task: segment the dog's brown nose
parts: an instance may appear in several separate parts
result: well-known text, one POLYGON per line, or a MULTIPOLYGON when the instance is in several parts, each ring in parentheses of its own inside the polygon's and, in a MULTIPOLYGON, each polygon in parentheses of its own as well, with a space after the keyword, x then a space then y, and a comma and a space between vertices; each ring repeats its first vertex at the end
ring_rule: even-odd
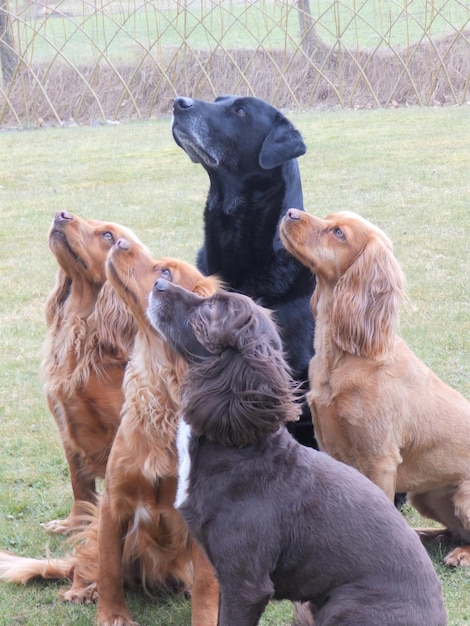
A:
POLYGON ((177 97, 174 101, 173 106, 174 110, 176 109, 185 110, 190 108, 194 105, 194 101, 192 98, 186 97, 177 97))
POLYGON ((288 219, 295 220, 299 220, 300 218, 300 211, 297 209, 291 208, 287 210, 286 217, 288 219))
POLYGON ((54 219, 55 223, 73 221, 73 215, 70 213, 66 211, 61 211, 56 213, 54 219))
POLYGON ((130 244, 128 240, 124 238, 119 238, 116 244, 117 247, 123 250, 129 250, 130 246, 130 244))

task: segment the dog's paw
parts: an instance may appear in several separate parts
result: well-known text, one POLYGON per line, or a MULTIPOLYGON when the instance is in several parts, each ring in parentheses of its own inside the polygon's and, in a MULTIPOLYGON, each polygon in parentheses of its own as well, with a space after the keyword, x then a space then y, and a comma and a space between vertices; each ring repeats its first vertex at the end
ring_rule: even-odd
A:
POLYGON ((66 535, 71 532, 72 526, 68 518, 64 520, 53 520, 49 522, 45 523, 41 523, 41 525, 47 532, 55 534, 61 534, 66 535))
POLYGON ((61 594, 64 600, 76 604, 88 604, 95 603, 98 599, 97 583, 93 583, 86 586, 76 586, 72 585, 72 587, 66 591, 61 594))
POLYGON ((445 545, 450 543, 452 539, 451 533, 445 528, 414 528, 415 531, 420 539, 424 545, 428 545, 436 542, 441 545, 445 545))
POLYGON ((117 613, 111 613, 106 615, 102 614, 98 614, 97 619, 98 626, 139 626, 139 624, 131 619, 131 617, 126 613, 119 614, 117 613))
POLYGON ((294 614, 293 619, 292 626, 314 626, 314 618, 312 613, 311 606, 309 602, 294 602, 294 614))
POLYGON ((459 567, 470 567, 470 546, 464 546, 462 547, 458 547, 451 551, 444 559, 444 564, 448 566, 459 567))

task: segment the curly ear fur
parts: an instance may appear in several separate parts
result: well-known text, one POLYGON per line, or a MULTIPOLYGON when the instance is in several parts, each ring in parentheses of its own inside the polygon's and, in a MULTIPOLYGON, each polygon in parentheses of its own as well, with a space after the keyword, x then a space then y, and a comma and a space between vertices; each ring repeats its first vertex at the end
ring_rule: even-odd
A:
POLYGON ((233 306, 240 296, 233 295, 218 305, 217 314, 207 315, 207 309, 197 309, 196 319, 191 321, 198 338, 206 348, 215 353, 190 368, 184 379, 182 387, 183 414, 195 433, 227 446, 241 447, 253 444, 265 435, 278 429, 281 423, 298 419, 299 409, 295 401, 295 386, 282 353, 281 343, 275 327, 268 314, 255 308, 254 303, 251 308, 233 306), (229 302, 229 307, 224 306, 225 302, 229 302))
POLYGON ((54 286, 48 296, 46 301, 45 310, 46 324, 50 326, 61 310, 70 293, 72 282, 71 278, 65 273, 63 269, 59 268, 56 277, 56 281, 54 286))
POLYGON ((120 358, 128 356, 133 348, 137 327, 134 319, 129 310, 108 281, 106 280, 98 295, 95 307, 88 321, 89 327, 95 330, 88 340, 94 349, 107 354, 113 354, 120 358))
POLYGON ((199 281, 191 290, 196 294, 202 297, 208 297, 214 294, 214 292, 221 288, 222 288, 222 284, 215 276, 211 276, 205 277, 204 275, 199 281))
POLYGON ((372 238, 358 257, 343 275, 335 286, 330 317, 334 339, 340 348, 354 355, 371 358, 378 357, 391 349, 399 320, 398 313, 400 301, 404 296, 405 278, 390 247, 377 238, 372 238))

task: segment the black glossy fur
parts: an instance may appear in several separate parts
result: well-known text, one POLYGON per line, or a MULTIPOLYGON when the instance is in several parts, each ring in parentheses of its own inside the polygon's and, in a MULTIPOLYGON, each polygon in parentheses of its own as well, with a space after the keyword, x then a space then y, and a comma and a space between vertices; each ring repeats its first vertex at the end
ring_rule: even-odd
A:
POLYGON ((338 462, 323 453, 299 445, 285 430, 284 423, 296 416, 292 380, 282 354, 279 337, 268 313, 247 297, 232 293, 221 293, 205 300, 161 279, 155 285, 148 305, 151 322, 190 363, 182 387, 183 420, 179 435, 180 481, 179 486, 180 510, 193 536, 204 548, 216 570, 221 590, 219 626, 256 626, 270 598, 307 602, 317 626, 347 625, 352 626, 445 626, 446 620, 440 585, 430 560, 418 538, 380 489, 354 469, 338 462), (184 461, 188 449, 190 461, 189 479, 185 482, 184 461))
MULTIPOLYGON (((278 234, 278 224, 289 207, 303 208, 300 174, 296 158, 305 153, 306 148, 300 134, 283 114, 263 100, 251 97, 223 96, 210 103, 181 96, 174 101, 172 130, 176 143, 185 150, 193 162, 200 163, 206 170, 210 179, 210 187, 204 213, 204 242, 197 259, 198 268, 205 274, 217 274, 230 289, 253 297, 261 304, 275 311, 287 358, 296 379, 308 389, 308 366, 313 353, 314 324, 309 304, 314 285, 313 275, 284 249, 278 234)), ((306 403, 303 407, 301 422, 291 428, 298 441, 308 445, 314 445, 312 419, 306 403)))

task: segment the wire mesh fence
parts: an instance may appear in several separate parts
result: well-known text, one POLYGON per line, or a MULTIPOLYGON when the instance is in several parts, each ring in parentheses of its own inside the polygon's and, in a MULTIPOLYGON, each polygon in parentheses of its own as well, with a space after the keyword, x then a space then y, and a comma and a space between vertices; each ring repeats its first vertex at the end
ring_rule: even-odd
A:
POLYGON ((86 123, 93 119, 108 120, 146 118, 170 111, 173 98, 180 94, 209 100, 223 93, 261 96, 281 108, 344 107, 372 107, 414 105, 459 105, 470 101, 470 0, 174 0, 0 0, 0 125, 39 125, 43 123, 86 123))

